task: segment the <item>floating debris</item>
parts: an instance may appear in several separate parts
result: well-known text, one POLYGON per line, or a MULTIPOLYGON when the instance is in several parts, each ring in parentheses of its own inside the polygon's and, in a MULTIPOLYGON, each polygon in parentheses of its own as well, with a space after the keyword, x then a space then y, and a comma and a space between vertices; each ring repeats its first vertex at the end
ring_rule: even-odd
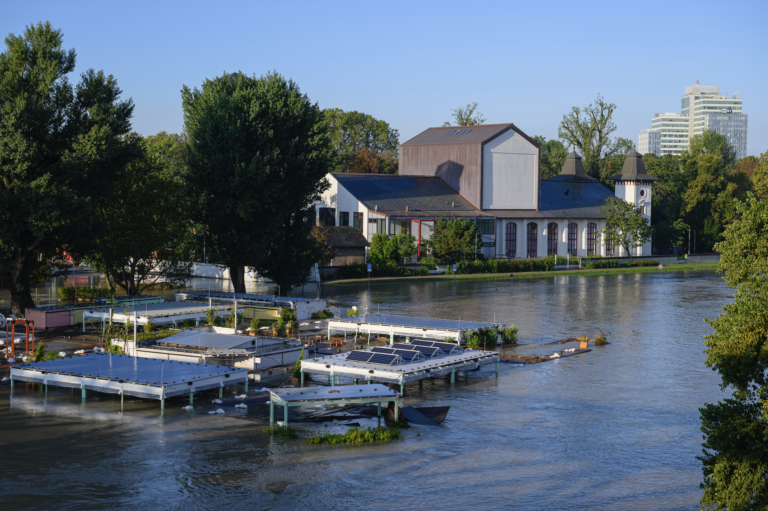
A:
POLYGON ((223 401, 219 399, 216 399, 212 400, 212 403, 215 404, 221 404, 222 402, 223 401))
POLYGON ((187 411, 191 411, 195 408, 193 406, 189 405, 182 408, 182 409, 187 411))
POLYGON ((243 403, 240 403, 235 405, 235 408, 247 409, 248 407, 249 406, 243 403))

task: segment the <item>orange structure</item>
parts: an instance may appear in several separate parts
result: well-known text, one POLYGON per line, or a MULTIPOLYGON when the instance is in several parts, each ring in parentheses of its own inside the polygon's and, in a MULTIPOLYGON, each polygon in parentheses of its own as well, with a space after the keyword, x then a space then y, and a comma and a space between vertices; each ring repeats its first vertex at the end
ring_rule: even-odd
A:
POLYGON ((30 320, 9 319, 6 324, 7 336, 6 334, 7 358, 15 358, 15 346, 14 342, 15 338, 15 325, 25 325, 26 335, 26 353, 30 354, 30 328, 31 326, 32 338, 32 352, 34 352, 34 322, 30 320))

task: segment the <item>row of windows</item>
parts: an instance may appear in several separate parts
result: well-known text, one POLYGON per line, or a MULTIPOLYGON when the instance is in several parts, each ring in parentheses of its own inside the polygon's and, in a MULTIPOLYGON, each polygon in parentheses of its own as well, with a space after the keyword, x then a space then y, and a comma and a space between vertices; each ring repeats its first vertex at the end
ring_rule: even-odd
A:
MULTIPOLYGON (((512 258, 516 257, 517 239, 517 224, 509 221, 506 225, 505 240, 505 256, 512 258)), ((530 258, 538 257, 538 223, 527 223, 526 256, 530 258)), ((558 223, 552 222, 548 224, 547 251, 548 256, 558 256, 558 223)), ((578 238, 578 224, 571 221, 568 225, 568 237, 567 254, 577 256, 578 238)), ((587 255, 595 255, 597 248, 597 225, 593 222, 589 222, 587 230, 587 255)), ((612 243, 606 241, 606 254, 612 257, 613 253, 612 243)))
MULTIPOLYGON (((319 218, 321 226, 335 226, 335 208, 319 208, 319 218)), ((359 212, 352 212, 352 226, 361 230, 363 229, 363 213, 359 212)), ((339 212, 339 226, 350 226, 350 212, 339 212)))

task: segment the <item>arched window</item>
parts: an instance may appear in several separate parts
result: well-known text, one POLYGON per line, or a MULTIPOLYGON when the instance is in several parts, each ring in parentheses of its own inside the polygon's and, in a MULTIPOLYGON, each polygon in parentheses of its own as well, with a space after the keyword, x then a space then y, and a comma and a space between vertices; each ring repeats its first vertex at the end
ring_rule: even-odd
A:
POLYGON ((577 234, 578 228, 577 223, 571 221, 568 225, 568 254, 575 256, 577 255, 577 240, 578 236, 577 234))
POLYGON ((516 237, 516 223, 510 222, 506 224, 506 256, 512 258, 516 258, 516 246, 517 242, 516 237))
POLYGON ((527 258, 537 258, 537 241, 538 227, 536 223, 529 223, 527 227, 527 258))
MULTIPOLYGON (((606 256, 614 256, 613 244, 612 240, 607 239, 606 238, 605 243, 606 256)), ((608 223, 607 225, 606 223, 606 230, 609 226, 608 223)))
POLYGON ((595 223, 591 222, 588 224, 587 247, 588 255, 595 255, 596 247, 596 233, 597 227, 595 223))
POLYGON ((548 256, 557 255, 558 233, 558 224, 554 222, 548 224, 548 256))

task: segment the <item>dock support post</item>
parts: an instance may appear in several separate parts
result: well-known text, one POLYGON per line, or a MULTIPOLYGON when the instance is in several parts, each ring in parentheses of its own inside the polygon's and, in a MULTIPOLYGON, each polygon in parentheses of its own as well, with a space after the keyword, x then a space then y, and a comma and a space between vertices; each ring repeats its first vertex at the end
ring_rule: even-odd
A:
POLYGON ((223 386, 220 386, 219 391, 219 399, 222 399, 223 397, 223 386))
POLYGON ((392 345, 394 345, 394 334, 391 333, 390 335, 390 339, 388 340, 390 340, 389 344, 392 345))
POLYGON ((160 401, 161 407, 161 411, 164 410, 164 399, 165 401, 164 394, 164 390, 163 393, 162 392, 160 401))
POLYGON ((288 402, 284 403, 284 427, 288 428, 288 405, 287 403, 288 402))
POLYGON ((378 402, 377 405, 377 416, 380 417, 381 415, 381 402, 378 402))
POLYGON ((193 392, 191 389, 189 396, 189 401, 191 405, 193 402, 193 392))
POLYGON ((273 425, 274 423, 274 402, 271 396, 270 397, 270 425, 273 425))
POLYGON ((329 327, 328 329, 327 338, 329 343, 330 343, 331 337, 331 331, 329 327))
POLYGON ((455 382, 455 370, 453 369, 452 368, 450 380, 451 385, 453 385, 455 382))
POLYGON ((85 319, 84 312, 83 310, 82 323, 82 330, 84 334, 85 332, 85 319))
POLYGON ((247 393, 248 391, 248 385, 249 381, 247 375, 246 377, 244 387, 244 392, 247 393))
POLYGON ((124 398, 124 394, 121 393, 120 395, 121 397, 121 411, 123 410, 124 398))
POLYGON ((404 394, 404 382, 401 382, 400 387, 400 393, 402 397, 404 394))
POLYGON ((354 384, 357 385, 358 383, 358 379, 356 378, 354 378, 354 384))
POLYGON ((394 419, 397 423, 399 414, 398 415, 399 409, 399 399, 395 399, 394 412, 394 419))
POLYGON ((410 343, 410 336, 406 336, 406 343, 410 343))
POLYGON ((300 372, 300 385, 302 389, 304 386, 304 373, 302 372, 300 372))
POLYGON ((370 385, 372 383, 370 379, 368 381, 368 385, 370 385))
POLYGON ((495 371, 496 377, 498 377, 499 367, 499 360, 497 359, 495 363, 495 371))
POLYGON ((82 387, 81 390, 82 401, 84 402, 86 398, 86 391, 85 387, 82 387))

